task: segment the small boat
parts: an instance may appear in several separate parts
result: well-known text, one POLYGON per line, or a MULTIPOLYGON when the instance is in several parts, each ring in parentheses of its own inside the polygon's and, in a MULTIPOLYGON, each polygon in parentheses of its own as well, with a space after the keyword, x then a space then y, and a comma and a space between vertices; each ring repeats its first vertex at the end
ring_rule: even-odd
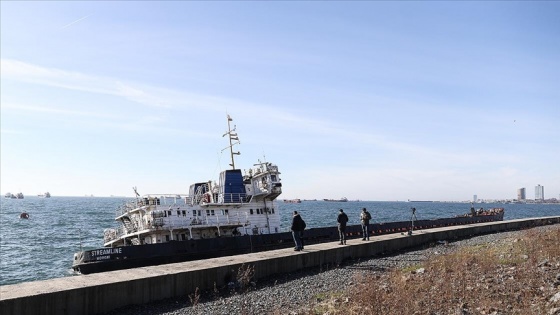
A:
POLYGON ((49 192, 45 192, 44 194, 39 194, 38 196, 42 198, 50 198, 51 196, 49 192))
POLYGON ((301 203, 301 199, 297 199, 297 198, 295 199, 286 199, 285 198, 284 203, 301 203))
POLYGON ((9 192, 7 192, 4 197, 4 198, 11 199, 15 199, 16 197, 15 195, 9 192))
POLYGON ((29 214, 25 212, 22 212, 19 217, 21 218, 19 219, 29 219, 29 214))

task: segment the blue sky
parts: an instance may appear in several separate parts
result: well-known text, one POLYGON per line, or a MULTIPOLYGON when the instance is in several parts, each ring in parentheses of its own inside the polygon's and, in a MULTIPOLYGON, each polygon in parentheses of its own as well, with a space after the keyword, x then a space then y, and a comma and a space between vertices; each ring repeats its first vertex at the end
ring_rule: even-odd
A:
POLYGON ((131 187, 137 186, 139 193, 187 193, 190 183, 216 179, 229 162, 226 148, 226 113, 233 117, 241 142, 235 165, 245 170, 259 159, 279 164, 285 193, 279 198, 341 198, 368 200, 470 200, 475 193, 480 199, 515 199, 517 188, 526 187, 528 198, 534 198, 534 186, 545 185, 545 197, 560 197, 560 19, 560 2, 221 2, 105 2, 1 2, 1 191, 33 195, 47 191, 56 196, 108 195, 133 195, 131 187))

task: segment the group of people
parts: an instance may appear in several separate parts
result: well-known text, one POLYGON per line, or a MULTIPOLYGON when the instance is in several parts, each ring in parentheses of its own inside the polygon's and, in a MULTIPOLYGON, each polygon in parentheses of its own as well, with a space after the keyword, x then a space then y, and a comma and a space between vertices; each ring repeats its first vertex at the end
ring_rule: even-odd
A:
MULTIPOLYGON (((302 239, 304 228, 305 230, 306 225, 300 214, 296 211, 294 211, 292 221, 291 229, 295 244, 294 251, 300 251, 304 248, 302 239)), ((340 210, 337 219, 340 242, 338 243, 341 245, 346 245, 346 227, 349 220, 347 215, 342 208, 340 210)), ((367 210, 365 207, 360 214, 360 218, 363 236, 362 240, 364 241, 369 240, 369 226, 371 218, 371 214, 367 210)))
MULTIPOLYGON (((346 245, 346 226, 348 221, 348 217, 344 210, 340 208, 337 220, 340 240, 339 245, 346 245)), ((365 207, 360 214, 360 218, 362 230, 362 241, 369 240, 369 226, 371 218, 371 214, 367 210, 365 207)))

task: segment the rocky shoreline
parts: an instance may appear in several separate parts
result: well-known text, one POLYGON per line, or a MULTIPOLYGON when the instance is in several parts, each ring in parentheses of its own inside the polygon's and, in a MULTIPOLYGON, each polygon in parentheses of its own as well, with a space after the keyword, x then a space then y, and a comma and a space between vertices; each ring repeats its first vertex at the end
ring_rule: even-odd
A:
MULTIPOLYGON (((196 293, 189 292, 183 297, 142 305, 131 306, 112 311, 109 315, 122 314, 156 314, 165 315, 200 314, 226 314, 230 315, 243 314, 296 314, 300 313, 313 304, 330 294, 343 291, 354 284, 356 279, 362 275, 379 275, 394 268, 401 268, 412 267, 433 256, 444 255, 451 253, 461 247, 503 242, 518 237, 522 231, 511 231, 502 233, 488 234, 451 242, 440 242, 424 247, 371 258, 344 262, 342 265, 319 268, 313 268, 295 273, 279 275, 249 283, 247 287, 232 284, 228 287, 213 291, 196 293)), ((543 229, 558 228, 553 226, 543 226, 534 229, 543 229)))

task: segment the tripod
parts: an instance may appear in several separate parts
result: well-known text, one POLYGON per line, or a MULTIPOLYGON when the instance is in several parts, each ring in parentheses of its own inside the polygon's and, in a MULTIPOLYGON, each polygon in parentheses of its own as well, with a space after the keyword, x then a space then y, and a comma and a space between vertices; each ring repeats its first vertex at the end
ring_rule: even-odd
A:
POLYGON ((416 213, 416 209, 414 208, 415 207, 411 208, 412 213, 411 214, 411 228, 408 232, 408 235, 412 235, 412 233, 414 229, 414 222, 417 221, 416 213))

